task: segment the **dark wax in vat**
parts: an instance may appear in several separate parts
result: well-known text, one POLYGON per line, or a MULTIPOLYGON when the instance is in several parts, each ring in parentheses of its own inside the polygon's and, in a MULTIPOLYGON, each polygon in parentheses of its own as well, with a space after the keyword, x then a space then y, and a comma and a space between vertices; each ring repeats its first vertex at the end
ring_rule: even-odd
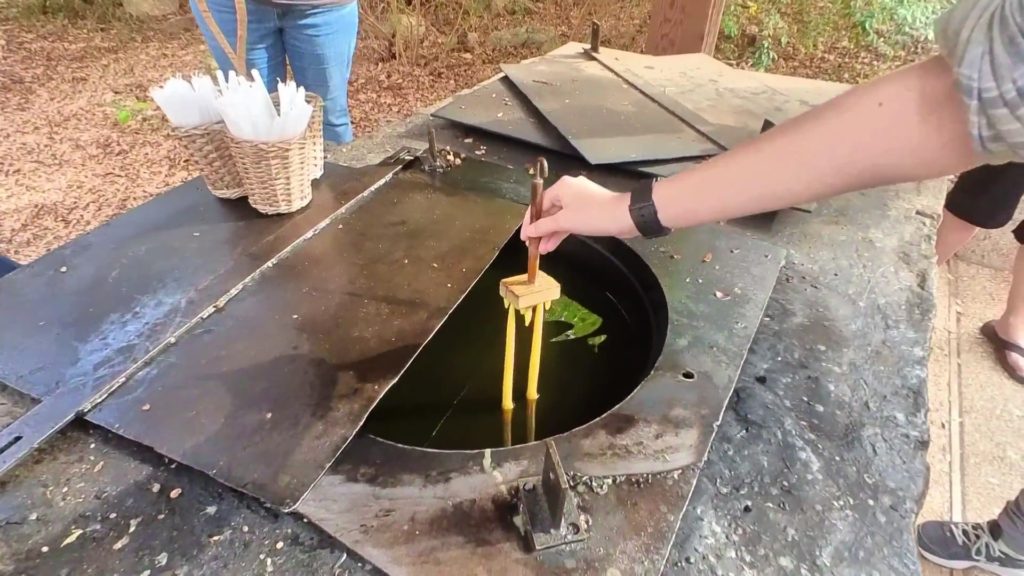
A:
MULTIPOLYGON (((554 304, 545 321, 534 440, 539 440, 568 431, 592 421, 623 401, 647 377, 664 344, 667 312, 663 293, 647 265, 620 241, 570 238, 555 252, 542 258, 541 267, 561 283, 564 300, 554 304), (557 339, 575 326, 576 331, 590 333, 557 339), (594 330, 595 316, 600 318, 600 325, 594 330)), ((516 233, 370 414, 362 432, 405 445, 453 450, 503 447, 501 388, 506 311, 498 294, 498 284, 501 278, 524 273, 527 250, 516 233)), ((514 397, 516 404, 512 426, 512 445, 527 443, 526 376, 532 330, 518 317, 514 397)))

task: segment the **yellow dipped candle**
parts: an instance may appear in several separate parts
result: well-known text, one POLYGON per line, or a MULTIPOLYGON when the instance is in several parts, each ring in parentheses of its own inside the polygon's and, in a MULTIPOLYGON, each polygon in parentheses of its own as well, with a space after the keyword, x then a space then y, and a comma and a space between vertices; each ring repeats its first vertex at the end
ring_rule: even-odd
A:
POLYGON ((513 399, 513 380, 515 356, 515 346, 516 312, 514 308, 508 305, 506 300, 506 306, 508 309, 507 317, 506 338, 503 381, 502 394, 502 409, 510 413, 514 406, 513 399))
POLYGON ((527 400, 527 442, 534 442, 535 438, 535 430, 536 408, 536 400, 527 400))
POLYGON ((542 332, 544 313, 544 304, 537 304, 533 314, 533 334, 529 364, 528 381, 526 397, 528 401, 535 400, 539 397, 538 390, 538 385, 540 362, 542 338, 542 332))
POLYGON ((510 447, 512 442, 512 422, 513 410, 503 410, 502 421, 503 419, 503 447, 510 447))

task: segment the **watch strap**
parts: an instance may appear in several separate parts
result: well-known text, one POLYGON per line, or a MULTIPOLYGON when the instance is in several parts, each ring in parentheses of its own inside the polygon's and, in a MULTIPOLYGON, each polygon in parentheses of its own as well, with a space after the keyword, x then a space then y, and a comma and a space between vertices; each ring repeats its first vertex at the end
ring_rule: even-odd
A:
POLYGON ((672 231, 663 225, 657 213, 657 209, 653 201, 653 186, 657 179, 648 179, 633 189, 631 195, 629 206, 630 215, 635 226, 642 236, 649 239, 661 237, 666 235, 672 231))

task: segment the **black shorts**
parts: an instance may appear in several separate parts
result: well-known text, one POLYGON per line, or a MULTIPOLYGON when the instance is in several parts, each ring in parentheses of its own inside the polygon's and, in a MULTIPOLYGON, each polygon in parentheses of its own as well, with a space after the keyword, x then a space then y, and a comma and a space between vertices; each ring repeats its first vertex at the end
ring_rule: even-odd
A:
MULTIPOLYGON (((945 209, 957 217, 975 226, 985 229, 999 229, 1010 223, 1024 193, 1024 163, 1011 162, 997 165, 982 165, 960 174, 945 200, 945 209)), ((1024 221, 1013 230, 1014 237, 1019 243, 1024 244, 1024 221)))

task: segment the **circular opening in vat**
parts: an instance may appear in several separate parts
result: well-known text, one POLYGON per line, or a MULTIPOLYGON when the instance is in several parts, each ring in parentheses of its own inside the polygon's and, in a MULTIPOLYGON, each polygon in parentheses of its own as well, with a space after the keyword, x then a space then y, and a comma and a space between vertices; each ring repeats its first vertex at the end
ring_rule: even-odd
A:
POLYGON ((544 315, 538 401, 531 407, 525 397, 532 328, 525 326, 523 316, 517 316, 514 392, 515 407, 510 423, 502 416, 501 399, 506 319, 507 312, 497 291, 500 279, 524 273, 528 251, 515 234, 368 416, 362 432, 397 444, 443 450, 472 450, 519 445, 565 433, 597 419, 627 398, 649 374, 663 348, 667 330, 667 304, 659 282, 644 260, 619 240, 570 237, 553 253, 541 257, 541 268, 561 283, 562 295, 544 315))
POLYGON ((689 370, 684 370, 680 375, 681 378, 686 381, 692 381, 696 379, 696 375, 693 371, 689 370))

